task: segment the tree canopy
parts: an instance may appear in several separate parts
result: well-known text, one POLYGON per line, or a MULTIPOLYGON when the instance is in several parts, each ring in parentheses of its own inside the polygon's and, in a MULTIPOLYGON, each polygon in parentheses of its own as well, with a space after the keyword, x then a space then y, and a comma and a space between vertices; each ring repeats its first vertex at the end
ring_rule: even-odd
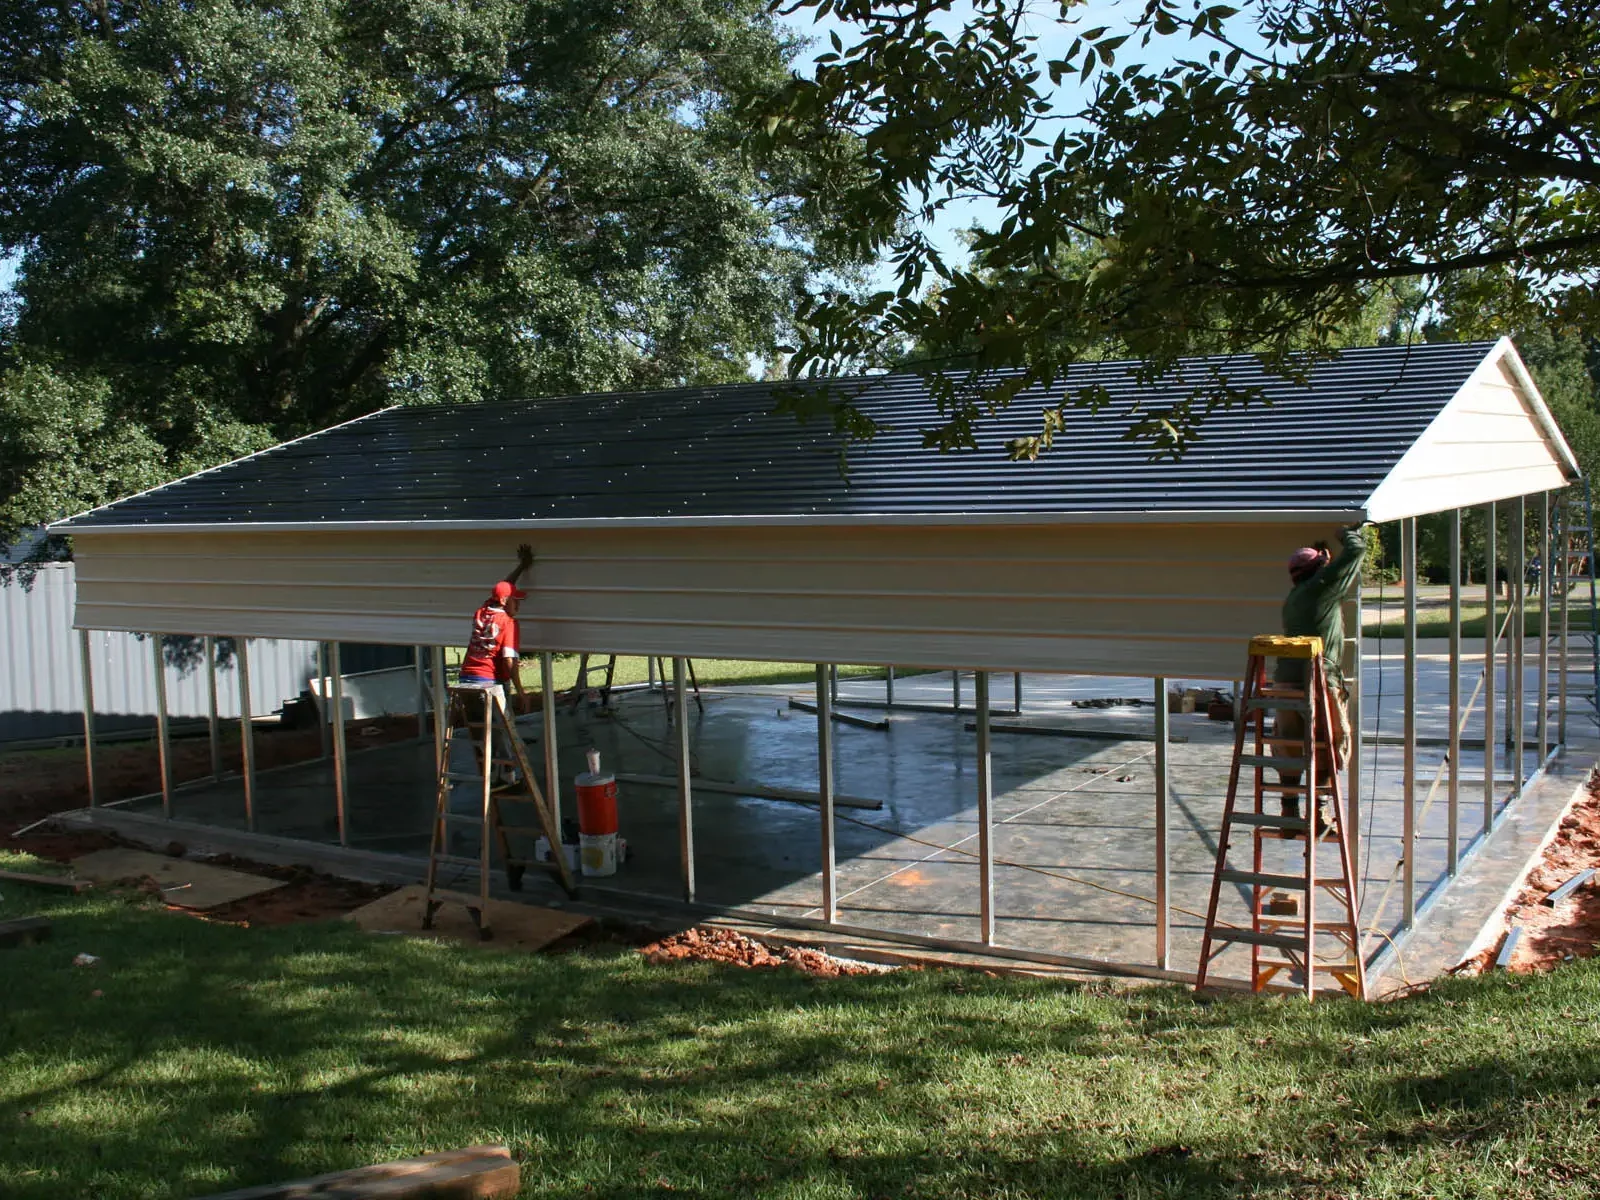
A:
MULTIPOLYGON (((793 361, 797 370, 827 374, 840 364, 894 356, 909 345, 932 368, 957 355, 970 364, 1028 368, 1002 392, 942 383, 946 422, 927 436, 938 447, 973 446, 986 404, 1004 403, 1022 383, 1056 380, 1070 362, 1116 344, 1156 372, 1194 349, 1260 353, 1281 369, 1336 345, 1391 280, 1420 280, 1430 307, 1464 335, 1506 332, 1538 323, 1592 336, 1600 309, 1593 286, 1600 281, 1600 10, 1578 0, 1261 0, 1243 9, 1204 1, 1150 0, 1125 29, 1096 28, 1073 5, 974 0, 960 21, 945 0, 797 0, 796 9, 832 12, 852 34, 761 112, 776 145, 849 132, 857 149, 812 183, 826 191, 864 250, 895 262, 895 285, 872 295, 824 294, 807 312, 793 361), (976 267, 947 263, 926 233, 941 208, 974 197, 994 206, 1000 217, 974 244, 976 267), (1074 79, 1087 91, 1082 107, 1063 112, 1052 89, 1074 79)), ((1233 398, 1215 387, 1148 418, 1140 430, 1158 450, 1181 451, 1210 406, 1233 398)), ((1025 438, 1012 452, 1037 454, 1045 440, 1025 438)))
POLYGON ((19 261, 13 304, 0 331, 0 546, 25 527, 384 405, 618 389, 741 378, 783 338, 798 294, 853 263, 851 248, 821 222, 806 176, 834 145, 746 147, 739 104, 772 96, 785 82, 797 43, 753 0, 201 0, 180 4, 86 0, 80 3, 5 5, 0 25, 0 250, 19 261))

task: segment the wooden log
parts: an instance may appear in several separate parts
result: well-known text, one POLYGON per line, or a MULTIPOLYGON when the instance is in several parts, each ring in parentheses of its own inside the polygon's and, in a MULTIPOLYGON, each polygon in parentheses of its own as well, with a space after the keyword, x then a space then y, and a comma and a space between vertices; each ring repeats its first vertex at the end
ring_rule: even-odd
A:
POLYGON ((520 1169, 505 1145, 479 1145, 284 1183, 249 1188, 200 1198, 204 1200, 499 1200, 515 1196, 520 1187, 520 1169))
POLYGON ((48 939, 51 934, 51 922, 45 917, 25 917, 0 922, 0 947, 9 947, 36 943, 48 939))
POLYGON ((64 888, 78 894, 93 887, 92 881, 79 879, 64 875, 46 875, 0 869, 0 880, 34 885, 64 888))

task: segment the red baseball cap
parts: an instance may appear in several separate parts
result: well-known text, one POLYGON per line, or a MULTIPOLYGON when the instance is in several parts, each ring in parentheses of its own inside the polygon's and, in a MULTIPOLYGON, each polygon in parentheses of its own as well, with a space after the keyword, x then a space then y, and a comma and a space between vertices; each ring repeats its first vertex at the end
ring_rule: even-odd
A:
POLYGON ((526 598, 527 591, 516 589, 512 583, 501 581, 495 584, 492 591, 492 597, 495 602, 503 602, 508 599, 515 599, 520 600, 526 598))

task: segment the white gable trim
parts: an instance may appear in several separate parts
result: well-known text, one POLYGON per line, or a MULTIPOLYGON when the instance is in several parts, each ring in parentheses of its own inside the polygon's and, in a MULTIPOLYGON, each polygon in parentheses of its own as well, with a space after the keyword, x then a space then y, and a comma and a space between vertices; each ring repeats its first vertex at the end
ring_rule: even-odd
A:
POLYGON ((1581 475, 1578 464, 1510 338, 1500 340, 1366 501, 1367 518, 1381 522, 1477 505, 1564 487, 1581 475))

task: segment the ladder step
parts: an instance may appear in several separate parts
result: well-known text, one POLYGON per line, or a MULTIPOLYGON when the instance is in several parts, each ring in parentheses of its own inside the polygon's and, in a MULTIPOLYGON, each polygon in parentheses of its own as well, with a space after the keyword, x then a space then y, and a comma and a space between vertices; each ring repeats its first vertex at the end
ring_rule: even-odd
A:
POLYGON ((1240 767, 1305 771, 1310 763, 1306 758, 1266 755, 1241 754, 1238 759, 1240 767))
MULTIPOLYGON (((1233 813, 1229 818, 1231 822, 1255 826, 1304 831, 1309 828, 1309 822, 1304 817, 1291 817, 1279 815, 1241 811, 1233 813)), ((1296 787, 1297 792, 1304 789, 1296 787)))
POLYGON ((1224 869, 1217 872, 1218 877, 1225 882, 1244 884, 1263 887, 1294 890, 1303 892, 1307 890, 1304 876, 1300 876, 1272 873, 1261 873, 1229 869, 1224 869))
POLYGON ((1213 941, 1231 942, 1258 945, 1292 951, 1301 951, 1305 949, 1306 940, 1303 936, 1296 938, 1287 935, 1219 927, 1212 931, 1213 941))
POLYGON ((1278 699, 1259 697, 1253 697, 1245 702, 1246 710, 1292 711, 1304 714, 1309 713, 1310 708, 1309 701, 1302 699, 1278 699))
MULTIPOLYGON (((1357 971, 1359 964, 1353 962, 1347 963, 1328 963, 1316 962, 1313 967, 1314 971, 1330 973, 1351 972, 1357 971)), ((1301 964, 1292 961, 1261 958, 1258 964, 1260 968, 1275 968, 1293 970, 1301 969, 1301 964)))

